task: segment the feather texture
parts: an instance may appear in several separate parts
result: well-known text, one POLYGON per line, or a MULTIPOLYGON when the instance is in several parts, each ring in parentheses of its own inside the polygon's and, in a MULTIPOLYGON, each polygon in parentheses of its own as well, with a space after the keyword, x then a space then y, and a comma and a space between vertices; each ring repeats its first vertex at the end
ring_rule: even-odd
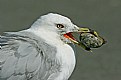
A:
POLYGON ((16 33, 5 33, 2 37, 1 35, 0 42, 0 47, 1 45, 0 54, 0 80, 2 79, 5 80, 46 80, 51 76, 49 75, 53 75, 53 73, 58 73, 59 71, 60 64, 59 63, 55 58, 56 50, 54 46, 51 46, 41 41, 43 41, 42 39, 35 36, 34 34, 30 33, 21 33, 21 35, 18 31, 18 33, 14 32, 16 33), (49 54, 50 53, 52 54, 49 54))

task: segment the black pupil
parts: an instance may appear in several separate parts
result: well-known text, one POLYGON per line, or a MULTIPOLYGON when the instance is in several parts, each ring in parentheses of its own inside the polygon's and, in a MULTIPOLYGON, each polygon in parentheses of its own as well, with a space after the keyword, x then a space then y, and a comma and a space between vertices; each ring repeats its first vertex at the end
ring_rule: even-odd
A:
POLYGON ((57 24, 57 28, 63 28, 65 27, 61 24, 57 24))

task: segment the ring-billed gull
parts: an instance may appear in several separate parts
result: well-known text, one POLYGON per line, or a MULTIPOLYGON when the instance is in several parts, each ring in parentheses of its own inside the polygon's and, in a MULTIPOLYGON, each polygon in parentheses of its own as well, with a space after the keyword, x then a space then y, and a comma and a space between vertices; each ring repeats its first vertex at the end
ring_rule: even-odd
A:
POLYGON ((49 14, 42 16, 38 19, 33 24, 29 29, 20 31, 18 32, 6 32, 1 36, 0 37, 0 80, 68 80, 74 69, 75 65, 75 56, 74 52, 72 48, 68 43, 78 43, 75 39, 71 34, 73 32, 77 32, 82 30, 74 24, 72 23, 70 19, 61 15, 53 13, 49 13, 49 14))

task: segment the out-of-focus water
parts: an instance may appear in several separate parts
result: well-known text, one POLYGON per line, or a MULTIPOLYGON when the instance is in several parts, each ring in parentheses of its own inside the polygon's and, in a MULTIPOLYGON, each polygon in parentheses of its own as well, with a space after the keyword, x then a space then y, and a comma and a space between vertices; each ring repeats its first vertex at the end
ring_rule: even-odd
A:
POLYGON ((69 80, 121 80, 121 32, 121 0, 23 0, 0 0, 0 33, 4 32, 5 31, 17 31, 25 29, 30 27, 31 24, 41 15, 45 14, 49 12, 54 12, 62 14, 67 16, 72 19, 73 22, 79 26, 83 26, 82 25, 90 27, 92 29, 96 30, 106 39, 108 43, 100 48, 99 49, 95 49, 92 53, 84 51, 81 47, 76 46, 77 54, 76 53, 77 64, 74 72, 69 80))

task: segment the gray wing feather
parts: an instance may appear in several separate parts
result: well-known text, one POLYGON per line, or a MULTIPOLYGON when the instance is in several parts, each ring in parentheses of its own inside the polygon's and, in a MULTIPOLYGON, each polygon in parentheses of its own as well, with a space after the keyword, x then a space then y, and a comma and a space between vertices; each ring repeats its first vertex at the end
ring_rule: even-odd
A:
POLYGON ((11 33, 5 33, 5 35, 1 36, 0 39, 0 80, 48 80, 52 73, 56 73, 56 77, 58 72, 59 72, 60 64, 55 57, 56 52, 57 52, 55 47, 53 46, 51 46, 44 42, 45 41, 39 38, 33 34, 28 32, 15 32, 11 33))

